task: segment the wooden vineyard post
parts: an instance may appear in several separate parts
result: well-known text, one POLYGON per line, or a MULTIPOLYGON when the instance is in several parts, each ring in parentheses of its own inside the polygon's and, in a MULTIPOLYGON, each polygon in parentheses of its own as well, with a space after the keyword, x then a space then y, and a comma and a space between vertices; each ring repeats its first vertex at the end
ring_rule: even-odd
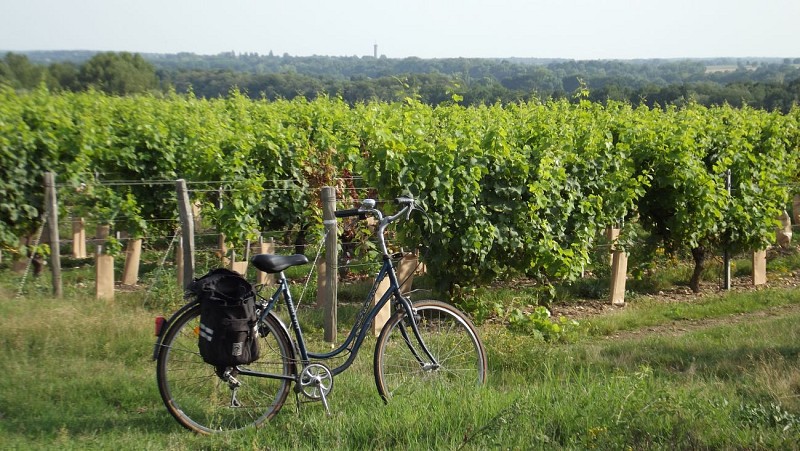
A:
POLYGON ((226 243, 226 235, 223 233, 218 233, 218 249, 217 253, 220 259, 220 266, 226 267, 230 265, 230 260, 228 257, 228 249, 226 243))
POLYGON ((793 197, 793 215, 794 223, 796 224, 800 224, 800 194, 795 194, 793 197))
POLYGON ((250 256, 250 242, 248 239, 246 242, 244 259, 241 261, 237 261, 236 252, 231 252, 230 269, 244 276, 246 275, 250 256))
POLYGON ((780 226, 776 230, 776 240, 778 245, 782 248, 788 248, 791 244, 792 236, 793 232, 792 229, 791 218, 787 212, 783 211, 781 215, 779 215, 778 219, 780 226))
MULTIPOLYGON (((227 267, 229 264, 229 260, 227 255, 228 251, 226 243, 226 235, 219 231, 219 227, 217 227, 218 235, 218 253, 220 260, 220 265, 223 267, 227 267)), ((221 210, 223 207, 223 202, 222 200, 224 191, 221 186, 218 190, 218 195, 216 205, 217 210, 221 210)))
MULTIPOLYGON (((264 241, 263 237, 259 237, 259 254, 274 254, 274 239, 270 237, 269 241, 264 241)), ((258 284, 270 286, 274 285, 274 275, 261 271, 257 271, 256 279, 258 284)))
POLYGON ((177 198, 181 223, 181 234, 183 253, 183 275, 182 273, 183 288, 187 288, 194 278, 195 266, 194 243, 194 224, 192 212, 185 180, 180 178, 176 183, 177 198))
POLYGON ((338 273, 337 269, 338 251, 338 243, 337 222, 335 217, 336 201, 335 188, 327 186, 322 188, 321 195, 323 214, 323 222, 325 229, 325 244, 326 260, 325 283, 325 302, 323 316, 324 337, 327 342, 336 343, 337 335, 337 303, 338 273))
POLYGON ((105 242, 109 235, 110 225, 98 225, 96 235, 97 243, 95 256, 96 274, 96 299, 114 300, 114 257, 107 254, 105 242))
POLYGON ((766 250, 760 250, 753 253, 752 268, 753 266, 752 281, 754 286, 764 285, 767 281, 766 272, 766 250))
MULTIPOLYGON (((375 336, 379 335, 382 329, 391 316, 391 302, 389 302, 379 311, 374 320, 372 326, 375 336)), ((388 277, 385 277, 379 284, 371 303, 373 307, 390 288, 390 282, 388 277)))
MULTIPOLYGON (((22 274, 26 271, 27 265, 26 260, 22 259, 15 259, 11 258, 11 268, 13 272, 18 274, 22 274)), ((27 245, 28 242, 21 238, 20 237, 19 244, 20 246, 27 245)))
POLYGON ((184 284, 184 259, 183 238, 179 235, 177 239, 176 245, 175 256, 175 262, 177 278, 177 283, 180 288, 185 289, 189 283, 184 284))
POLYGON ((72 223, 72 254, 73 258, 80 259, 88 258, 87 256, 85 226, 85 222, 84 218, 73 218, 72 223))
POLYGON ((617 248, 615 243, 619 236, 620 229, 616 228, 609 228, 607 231, 608 240, 612 243, 611 248, 612 253, 611 260, 610 301, 612 305, 619 306, 625 305, 625 295, 627 264, 627 253, 617 248))
POLYGON ((141 258, 142 241, 141 237, 136 239, 130 239, 126 246, 126 256, 121 283, 124 285, 132 286, 137 284, 138 280, 138 274, 141 258))
POLYGON ((56 298, 63 298, 63 292, 60 259, 60 242, 58 226, 58 209, 55 180, 55 174, 50 171, 45 174, 45 202, 46 220, 49 233, 52 279, 53 293, 56 298))
POLYGON ((201 214, 201 204, 199 201, 195 201, 192 205, 191 209, 193 217, 194 223, 194 227, 195 231, 201 230, 202 221, 201 214))
POLYGON ((400 262, 397 270, 398 282, 400 285, 400 289, 403 294, 410 293, 415 273, 418 266, 418 256, 412 253, 408 253, 403 256, 400 262))

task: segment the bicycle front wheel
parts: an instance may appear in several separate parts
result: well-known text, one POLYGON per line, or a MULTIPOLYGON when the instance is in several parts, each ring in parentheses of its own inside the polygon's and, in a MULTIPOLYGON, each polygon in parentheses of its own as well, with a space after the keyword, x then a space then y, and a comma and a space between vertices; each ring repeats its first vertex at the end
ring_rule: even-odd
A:
MULTIPOLYGON (((161 396, 168 410, 179 423, 190 430, 204 434, 234 430, 249 426, 259 426, 274 416, 281 408, 290 390, 290 380, 242 375, 232 371, 237 383, 223 380, 218 374, 215 367, 204 362, 198 351, 200 312, 199 304, 188 310, 170 325, 163 340, 157 363, 157 381, 161 396)), ((271 316, 267 316, 259 325, 260 358, 256 361, 239 367, 258 372, 281 375, 292 375, 294 351, 280 324, 271 316)))
POLYGON ((486 381, 487 363, 485 350, 473 324, 462 312, 444 302, 428 300, 414 303, 415 319, 423 343, 435 360, 430 359, 421 344, 415 337, 408 317, 402 310, 393 315, 384 327, 376 344, 374 360, 374 375, 378 391, 385 402, 395 396, 411 393, 434 385, 447 390, 457 390, 482 384, 486 381))

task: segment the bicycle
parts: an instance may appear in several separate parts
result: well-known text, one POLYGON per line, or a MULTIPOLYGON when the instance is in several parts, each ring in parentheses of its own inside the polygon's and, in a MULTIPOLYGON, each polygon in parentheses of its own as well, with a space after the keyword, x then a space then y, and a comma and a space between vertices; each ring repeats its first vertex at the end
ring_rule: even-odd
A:
POLYGON ((198 352, 199 304, 192 300, 176 312, 160 328, 154 351, 159 392, 170 414, 183 426, 193 431, 206 434, 262 425, 277 414, 285 402, 293 382, 298 403, 301 394, 312 401, 322 401, 329 415, 328 396, 333 387, 333 378, 347 369, 353 363, 377 314, 386 303, 392 301, 394 312, 381 330, 374 349, 373 372, 378 392, 385 403, 395 396, 413 393, 424 385, 436 385, 444 388, 483 385, 487 374, 487 360, 484 347, 473 324, 461 311, 446 303, 435 300, 412 302, 402 293, 384 238, 386 226, 401 218, 409 219, 412 211, 420 209, 411 198, 398 198, 399 212, 385 217, 372 199, 365 199, 359 208, 335 211, 336 218, 357 217, 365 220, 369 214, 378 220, 377 240, 384 261, 345 341, 331 352, 311 352, 307 348, 284 270, 290 267, 308 263, 308 258, 301 254, 286 256, 263 254, 252 257, 251 262, 258 270, 278 275, 277 288, 270 297, 263 297, 257 287, 258 327, 261 355, 254 363, 219 370, 203 361, 198 352), (287 309, 293 340, 289 328, 273 311, 281 297, 287 309), (390 288, 372 307, 371 302, 382 280, 388 276, 390 288), (324 362, 348 352, 347 359, 336 368, 329 368, 324 362))

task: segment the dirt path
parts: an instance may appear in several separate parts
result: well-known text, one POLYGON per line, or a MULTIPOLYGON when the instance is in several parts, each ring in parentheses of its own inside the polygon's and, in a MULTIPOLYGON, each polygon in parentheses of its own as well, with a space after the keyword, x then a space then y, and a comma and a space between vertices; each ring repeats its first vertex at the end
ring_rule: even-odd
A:
POLYGON ((648 326, 641 329, 624 331, 619 331, 604 337, 606 339, 620 339, 650 336, 654 335, 676 337, 695 331, 709 328, 721 325, 734 325, 740 323, 751 323, 772 318, 796 314, 800 314, 800 304, 784 306, 774 307, 763 310, 752 312, 727 315, 720 317, 693 320, 689 319, 685 320, 677 320, 667 324, 663 324, 655 326, 648 326))
MULTIPOLYGON (((756 321, 772 317, 800 313, 800 304, 767 308, 752 312, 727 315, 717 318, 676 320, 666 324, 645 327, 637 330, 619 331, 604 338, 621 338, 640 337, 650 335, 660 335, 677 336, 693 331, 725 324, 733 324, 756 321)), ((639 296, 626 305, 642 301, 675 304, 690 303, 714 297, 724 296, 727 291, 721 290, 717 284, 705 284, 701 293, 694 293, 687 287, 675 287, 668 291, 663 291, 656 294, 639 296)), ((575 303, 553 306, 552 313, 553 317, 563 316, 581 321, 615 313, 627 307, 616 307, 606 301, 592 300, 582 300, 575 303)), ((766 286, 753 287, 749 278, 740 278, 733 280, 731 292, 751 292, 764 291, 770 288, 795 289, 800 287, 800 270, 778 276, 773 275, 766 286)))

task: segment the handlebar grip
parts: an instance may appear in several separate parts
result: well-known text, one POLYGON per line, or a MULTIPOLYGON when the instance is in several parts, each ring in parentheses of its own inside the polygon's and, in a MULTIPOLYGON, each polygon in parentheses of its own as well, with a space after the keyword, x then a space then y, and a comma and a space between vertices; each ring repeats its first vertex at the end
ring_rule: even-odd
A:
POLYGON ((414 199, 410 197, 402 196, 404 197, 400 197, 396 198, 394 202, 399 205, 404 206, 411 205, 414 203, 414 199))
POLYGON ((355 209, 339 210, 334 212, 335 217, 339 218, 343 218, 357 216, 361 219, 366 219, 368 213, 357 208, 353 208, 355 209))

